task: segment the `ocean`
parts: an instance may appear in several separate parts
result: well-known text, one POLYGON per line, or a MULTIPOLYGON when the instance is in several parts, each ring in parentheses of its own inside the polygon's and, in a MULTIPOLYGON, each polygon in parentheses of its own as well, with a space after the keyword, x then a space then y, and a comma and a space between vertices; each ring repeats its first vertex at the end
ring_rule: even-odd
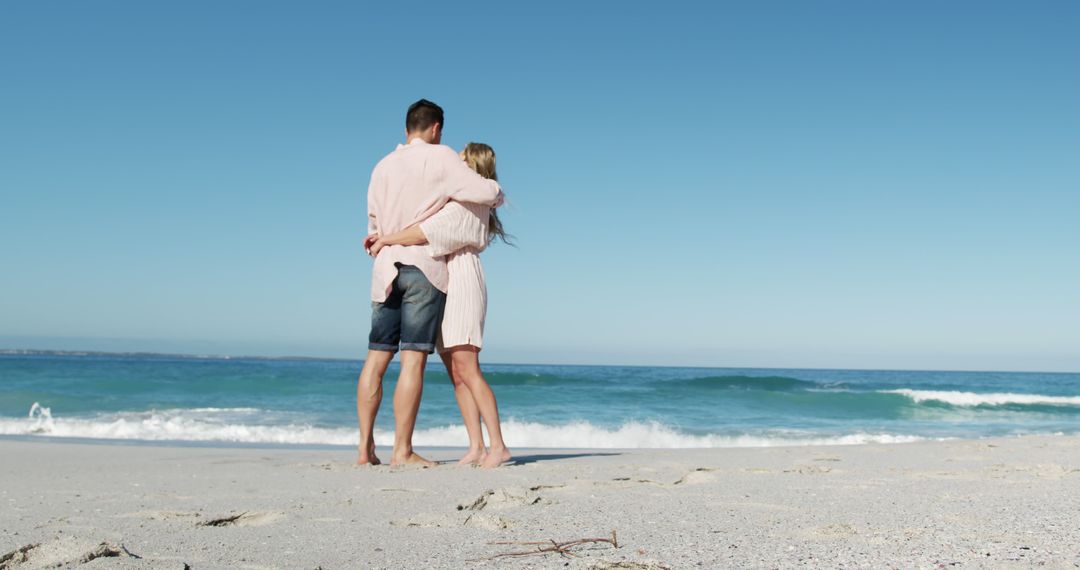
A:
MULTIPOLYGON (((507 444, 512 448, 683 448, 884 443, 934 439, 1080 433, 1080 373, 963 372, 528 365, 489 364, 483 369, 498 398, 507 444)), ((186 357, 159 355, 0 354, 0 435, 34 438, 56 437, 214 444, 356 445, 355 384, 362 362, 341 360, 186 357)), ((419 446, 465 447, 467 440, 445 370, 432 364, 428 373, 414 443, 419 446)), ((376 441, 380 446, 392 443, 392 396, 397 365, 387 375, 384 401, 377 424, 376 441)))

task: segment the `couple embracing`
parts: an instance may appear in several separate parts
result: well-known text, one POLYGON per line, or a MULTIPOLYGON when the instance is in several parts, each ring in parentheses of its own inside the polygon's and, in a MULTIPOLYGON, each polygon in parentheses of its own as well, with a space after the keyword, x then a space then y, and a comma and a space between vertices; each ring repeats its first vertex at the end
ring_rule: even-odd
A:
POLYGON ((496 176, 494 151, 485 144, 471 143, 459 154, 441 143, 445 115, 438 105, 423 99, 410 106, 406 116, 406 142, 375 165, 368 192, 368 234, 364 248, 375 258, 372 276, 372 310, 369 350, 356 387, 360 435, 358 464, 379 464, 372 432, 383 394, 382 379, 396 352, 401 351, 400 372, 393 399, 395 431, 391 465, 419 464, 429 466, 434 464, 412 451, 412 437, 423 389, 423 378, 428 356, 437 349, 451 379, 469 439, 469 450, 460 463, 494 468, 512 459, 502 438, 496 399, 478 364, 487 302, 484 276, 478 254, 497 237, 507 240, 495 209, 503 203, 503 195, 496 176), (489 433, 490 449, 485 448, 480 419, 489 433))

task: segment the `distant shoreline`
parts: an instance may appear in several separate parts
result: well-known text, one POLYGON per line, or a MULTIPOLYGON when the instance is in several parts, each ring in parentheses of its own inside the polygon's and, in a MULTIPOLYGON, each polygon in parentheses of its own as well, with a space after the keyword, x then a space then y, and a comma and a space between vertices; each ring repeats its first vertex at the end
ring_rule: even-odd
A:
POLYGON ((279 361, 322 361, 345 362, 363 362, 363 359, 355 359, 328 357, 291 356, 274 356, 198 354, 143 352, 145 351, 131 352, 72 350, 24 349, 13 349, 5 348, 0 350, 0 356, 38 356, 107 357, 148 358, 163 358, 193 360, 256 360, 279 361))

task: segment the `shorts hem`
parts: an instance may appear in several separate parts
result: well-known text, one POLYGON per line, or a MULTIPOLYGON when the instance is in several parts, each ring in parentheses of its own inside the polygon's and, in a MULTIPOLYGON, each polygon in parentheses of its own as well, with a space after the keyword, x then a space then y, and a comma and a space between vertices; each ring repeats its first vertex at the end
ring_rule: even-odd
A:
POLYGON ((402 342, 400 346, 401 350, 417 351, 431 354, 435 352, 435 343, 410 343, 402 342))
POLYGON ((369 343, 369 350, 390 352, 394 353, 398 352, 399 346, 395 345, 376 343, 369 343))

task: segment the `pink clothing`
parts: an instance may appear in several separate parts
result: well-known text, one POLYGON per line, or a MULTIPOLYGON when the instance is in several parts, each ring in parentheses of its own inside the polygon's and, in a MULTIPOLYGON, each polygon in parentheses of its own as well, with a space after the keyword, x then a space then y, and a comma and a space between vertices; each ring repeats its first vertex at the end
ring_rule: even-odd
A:
MULTIPOLYGON (((368 235, 389 235, 416 224, 438 212, 450 199, 496 207, 502 200, 501 189, 497 182, 484 178, 468 167, 456 152, 448 146, 430 144, 415 138, 409 144, 401 145, 377 164, 373 171, 368 192, 368 235)), ((445 258, 433 258, 428 254, 426 246, 405 246, 395 245, 384 247, 379 253, 373 266, 371 295, 374 302, 384 302, 397 274, 395 263, 414 266, 421 270, 434 287, 445 293, 448 288, 448 273, 445 258)))
POLYGON ((449 348, 466 345, 482 348, 487 302, 485 277, 478 254, 488 246, 488 229, 491 209, 483 205, 451 201, 435 215, 422 222, 420 226, 428 241, 428 253, 433 257, 446 257, 449 276, 449 284, 437 349, 440 353, 449 348))

